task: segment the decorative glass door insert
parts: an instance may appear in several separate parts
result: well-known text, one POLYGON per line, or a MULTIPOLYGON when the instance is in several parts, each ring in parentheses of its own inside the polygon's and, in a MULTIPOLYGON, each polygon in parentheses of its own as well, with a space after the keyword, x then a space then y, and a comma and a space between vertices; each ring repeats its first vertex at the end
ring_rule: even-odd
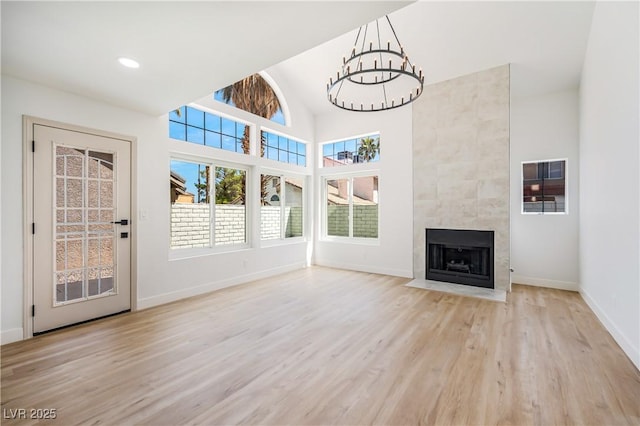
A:
POLYGON ((55 185, 54 198, 56 225, 54 229, 55 255, 55 264, 53 280, 55 300, 54 305, 62 304, 117 294, 117 284, 115 278, 116 239, 114 209, 115 191, 114 154, 66 146, 56 145, 55 150, 55 185))

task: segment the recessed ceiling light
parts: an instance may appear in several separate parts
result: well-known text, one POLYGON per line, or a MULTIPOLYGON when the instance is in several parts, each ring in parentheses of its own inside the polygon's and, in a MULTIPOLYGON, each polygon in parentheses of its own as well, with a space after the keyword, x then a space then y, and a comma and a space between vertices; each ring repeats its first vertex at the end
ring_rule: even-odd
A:
POLYGON ((118 60, 120 64, 126 67, 136 69, 140 67, 140 64, 136 61, 132 59, 124 57, 119 57, 118 60))

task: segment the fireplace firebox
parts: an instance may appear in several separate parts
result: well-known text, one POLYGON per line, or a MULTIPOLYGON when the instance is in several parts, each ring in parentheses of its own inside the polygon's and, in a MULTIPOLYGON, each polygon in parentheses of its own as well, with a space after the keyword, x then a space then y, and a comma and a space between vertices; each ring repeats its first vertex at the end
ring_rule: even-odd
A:
POLYGON ((426 228, 426 279, 488 288, 494 288, 494 231, 439 229, 426 228))

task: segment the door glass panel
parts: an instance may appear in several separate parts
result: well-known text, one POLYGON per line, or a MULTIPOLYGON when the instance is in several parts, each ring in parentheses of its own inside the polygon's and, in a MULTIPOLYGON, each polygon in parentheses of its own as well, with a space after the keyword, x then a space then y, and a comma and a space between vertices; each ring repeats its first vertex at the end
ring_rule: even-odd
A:
POLYGON ((113 207, 113 183, 108 181, 101 180, 100 185, 100 207, 105 208, 109 208, 113 207))
POLYGON ((64 178, 57 178, 56 181, 56 207, 60 208, 64 208, 65 206, 65 199, 64 182, 64 178))
POLYGON ((99 180, 92 179, 88 181, 88 207, 95 208, 99 207, 99 197, 100 193, 99 184, 99 180))
POLYGON ((107 267, 113 264, 113 238, 108 237, 106 238, 101 238, 100 243, 100 262, 101 266, 107 267))
POLYGON ((55 269, 54 273, 55 301, 58 304, 71 301, 85 300, 91 296, 115 294, 115 284, 113 274, 115 268, 114 257, 115 228, 113 224, 114 212, 114 173, 113 154, 56 146, 55 189, 56 222, 55 249, 55 269))
POLYGON ((88 221, 92 223, 94 222, 98 222, 100 219, 100 211, 97 209, 89 209, 88 212, 88 221))
POLYGON ((67 178, 65 184, 65 189, 64 187, 67 208, 76 208, 83 207, 84 202, 83 183, 82 179, 71 178, 67 178))
POLYGON ((69 155, 66 159, 66 176, 73 177, 77 177, 81 178, 83 171, 83 164, 84 158, 79 155, 69 155))
POLYGON ((100 240, 97 238, 88 238, 88 267, 96 267, 100 265, 100 261, 99 257, 100 253, 100 249, 99 244, 100 240))
POLYGON ((67 220, 66 218, 67 223, 82 223, 83 221, 83 213, 82 209, 68 209, 67 212, 67 220))
POLYGON ((101 210, 100 211, 100 221, 103 222, 110 223, 114 221, 113 209, 103 209, 101 210))
POLYGON ((68 238, 66 246, 66 265, 65 269, 81 269, 83 265, 84 261, 83 257, 84 251, 84 240, 80 239, 74 239, 68 238))
POLYGON ((56 301, 59 303, 84 298, 84 288, 83 284, 84 278, 84 274, 82 270, 78 270, 74 271, 70 271, 61 273, 56 273, 56 301))

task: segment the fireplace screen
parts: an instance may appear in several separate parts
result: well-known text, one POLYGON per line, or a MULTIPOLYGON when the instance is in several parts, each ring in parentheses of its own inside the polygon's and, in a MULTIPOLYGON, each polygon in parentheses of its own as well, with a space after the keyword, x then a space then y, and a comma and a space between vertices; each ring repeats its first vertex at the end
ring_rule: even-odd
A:
POLYGON ((494 288, 493 263, 494 250, 493 245, 493 231, 458 230, 436 229, 426 229, 426 279, 490 288, 494 288))

